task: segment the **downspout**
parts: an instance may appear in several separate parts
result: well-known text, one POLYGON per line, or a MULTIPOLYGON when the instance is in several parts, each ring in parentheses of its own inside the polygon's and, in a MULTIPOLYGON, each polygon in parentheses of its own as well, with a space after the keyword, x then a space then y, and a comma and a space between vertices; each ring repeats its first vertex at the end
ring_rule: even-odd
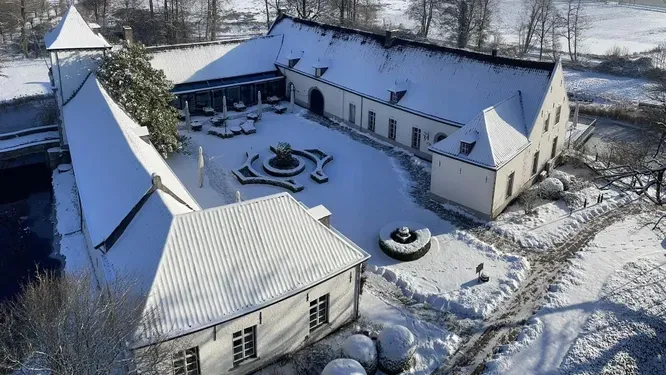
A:
POLYGON ((355 293, 354 302, 353 312, 354 314, 354 320, 357 320, 359 316, 359 312, 360 292, 360 275, 362 266, 360 264, 355 267, 355 280, 354 295, 355 293))

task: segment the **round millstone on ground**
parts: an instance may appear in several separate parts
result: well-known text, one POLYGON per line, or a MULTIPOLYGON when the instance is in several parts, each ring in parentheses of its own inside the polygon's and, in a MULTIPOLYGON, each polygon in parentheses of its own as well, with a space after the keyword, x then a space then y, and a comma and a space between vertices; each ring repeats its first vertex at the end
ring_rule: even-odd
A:
POLYGON ((430 250, 432 237, 430 230, 421 224, 410 222, 395 222, 384 226, 380 231, 379 245, 383 252, 392 258, 404 261, 410 261, 418 259, 425 255, 430 250))

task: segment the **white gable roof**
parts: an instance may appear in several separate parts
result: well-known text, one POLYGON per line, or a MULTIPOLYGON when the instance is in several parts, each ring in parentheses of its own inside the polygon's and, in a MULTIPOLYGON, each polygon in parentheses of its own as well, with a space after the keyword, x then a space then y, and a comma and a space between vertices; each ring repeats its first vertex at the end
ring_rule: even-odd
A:
POLYGON ((97 246, 107 239, 114 230, 152 186, 152 174, 156 173, 161 177, 162 183, 182 200, 192 209, 196 210, 200 208, 154 147, 140 138, 141 129, 109 96, 93 74, 87 80, 76 96, 64 107, 63 114, 72 160, 76 173, 76 180, 89 233, 93 246, 97 246))
POLYGON ((147 203, 123 235, 106 255, 107 265, 111 271, 137 276, 143 291, 150 291, 145 307, 146 311, 157 311, 159 332, 173 337, 210 325, 226 321, 302 291, 369 258, 368 254, 343 237, 321 223, 287 192, 266 197, 190 213, 179 214, 165 208, 157 197, 147 203))
POLYGON ((284 17, 276 22, 270 31, 271 35, 284 35, 284 40, 277 62, 284 67, 288 64, 288 57, 296 51, 303 51, 301 59, 292 69, 314 76, 314 67, 319 59, 330 59, 330 67, 320 79, 379 100, 388 101, 389 95, 387 89, 396 87, 396 80, 408 80, 409 84, 405 95, 396 106, 460 125, 467 123, 482 111, 519 91, 523 92, 523 102, 526 116, 531 121, 535 119, 541 102, 548 89, 550 77, 555 68, 556 64, 522 61, 400 40, 395 40, 390 48, 384 47, 383 36, 284 17))
POLYGON ((527 129, 520 93, 518 93, 495 105, 484 110, 477 116, 459 130, 455 132, 450 136, 430 146, 429 150, 441 154, 495 169, 500 167, 509 161, 529 144, 527 129), (460 154, 460 142, 473 143, 472 151, 467 155, 460 154))
POLYGON ((275 62, 281 43, 281 36, 267 36, 246 40, 240 40, 158 48, 148 49, 152 54, 151 65, 155 68, 163 71, 169 80, 176 84, 202 81, 267 72, 276 70, 275 62))
POLYGON ((44 38, 47 50, 80 49, 86 49, 109 48, 111 47, 104 38, 94 33, 75 7, 71 5, 55 28, 45 35, 44 38))

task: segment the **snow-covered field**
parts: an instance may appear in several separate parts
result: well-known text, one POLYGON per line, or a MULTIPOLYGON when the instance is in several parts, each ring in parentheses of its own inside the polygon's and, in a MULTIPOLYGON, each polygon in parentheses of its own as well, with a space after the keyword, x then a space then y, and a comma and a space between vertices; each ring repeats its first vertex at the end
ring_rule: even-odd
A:
MULTIPOLYGON (((589 2, 584 5, 586 14, 590 20, 590 28, 585 31, 582 46, 582 52, 600 55, 605 54, 607 50, 615 45, 626 47, 629 52, 643 52, 651 49, 663 42, 666 34, 666 7, 635 7, 609 2, 589 2)), ((517 27, 521 14, 521 0, 499 0, 493 27, 498 31, 505 43, 517 43, 518 39, 517 27)), ((410 0, 379 0, 380 5, 377 26, 415 28, 415 23, 407 17, 407 7, 410 0)), ((265 6, 262 0, 231 0, 227 9, 234 9, 238 12, 254 15, 254 21, 265 21, 265 6)), ((560 11, 564 10, 566 6, 564 1, 558 1, 557 6, 560 11)), ((562 37, 561 43, 562 51, 566 49, 565 41, 562 37)), ((438 38, 443 37, 435 30, 433 37, 438 38)))
POLYGON ((48 75, 48 69, 43 59, 10 59, 2 62, 2 67, 0 70, 0 103, 22 97, 52 95, 52 92, 48 75))
POLYGON ((666 328, 663 281, 666 277, 665 263, 664 232, 651 230, 657 216, 645 215, 631 218, 604 229, 571 263, 567 272, 551 285, 544 305, 522 330, 516 342, 505 346, 486 367, 488 374, 544 373, 609 374, 662 374, 666 368, 666 360, 660 352, 663 348, 666 328))
POLYGON ((596 101, 605 101, 614 102, 623 101, 651 103, 655 101, 650 98, 649 93, 654 84, 644 79, 636 78, 614 76, 590 71, 584 71, 565 69, 564 73, 567 92, 587 97, 596 101))
POLYGON ((257 134, 240 135, 230 139, 222 139, 206 133, 207 124, 202 132, 185 132, 190 138, 190 149, 194 150, 203 145, 206 162, 206 188, 196 186, 196 166, 195 153, 170 158, 167 162, 203 207, 209 207, 234 201, 237 190, 245 200, 284 191, 280 188, 266 185, 241 185, 230 172, 245 163, 245 152, 258 152, 260 156, 254 167, 261 172, 261 161, 272 154, 268 146, 287 141, 295 148, 319 148, 335 158, 323 170, 330 178, 329 183, 317 184, 308 177, 315 165, 309 163, 305 171, 294 178, 306 188, 293 196, 310 207, 322 204, 332 212, 332 225, 372 255, 369 268, 399 286, 407 296, 419 301, 427 301, 437 308, 445 309, 466 317, 481 317, 486 315, 517 288, 529 265, 522 257, 504 254, 456 229, 452 224, 414 203, 409 194, 411 183, 409 175, 401 166, 398 160, 377 149, 351 138, 347 135, 302 117, 302 113, 280 115, 265 113, 263 119, 257 123, 257 134), (415 222, 427 226, 434 236, 433 247, 423 258, 410 262, 399 262, 385 255, 378 246, 379 230, 386 224, 399 221, 415 222), (484 263, 484 270, 490 277, 490 282, 478 285, 474 268, 480 263, 484 263))

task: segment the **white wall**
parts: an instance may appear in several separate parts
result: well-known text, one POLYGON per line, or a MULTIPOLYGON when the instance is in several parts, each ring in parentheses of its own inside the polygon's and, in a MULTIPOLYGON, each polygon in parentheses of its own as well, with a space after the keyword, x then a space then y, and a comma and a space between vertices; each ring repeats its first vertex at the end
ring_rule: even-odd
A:
MULTIPOLYGON (((560 154, 565 144, 566 129, 569 117, 569 105, 563 80, 564 79, 561 65, 558 65, 551 80, 551 86, 546 94, 542 105, 536 118, 529 138, 531 143, 527 149, 498 170, 497 183, 493 200, 493 217, 498 214, 525 189, 532 185, 536 180, 539 173, 545 169, 546 163, 552 160, 551 156, 553 140, 557 137, 557 148, 556 157, 560 154), (508 176, 515 171, 514 194, 506 198, 506 192, 508 176), (532 174, 534 154, 538 151, 539 155, 537 174, 532 174), (559 122, 555 123, 556 110, 561 104, 562 108, 559 122), (550 113, 550 120, 548 131, 544 131, 544 123, 550 113)), ((529 118, 525 121, 534 120, 529 118)))
POLYGON ((296 350, 303 345, 320 339, 355 318, 355 305, 358 301, 357 289, 359 265, 308 290, 275 304, 236 319, 171 341, 168 346, 176 351, 198 346, 200 359, 201 374, 245 374, 270 364, 283 355, 296 350), (232 338, 233 333, 256 324, 256 341, 257 359, 247 361, 234 368, 232 338), (311 335, 309 331, 309 301, 326 294, 330 293, 329 324, 319 328, 311 335))
POLYGON ((431 193, 437 196, 433 198, 443 201, 448 200, 474 210, 483 215, 487 216, 491 216, 492 199, 495 182, 495 171, 486 169, 448 157, 437 154, 433 154, 431 178, 431 193))
POLYGON ((449 135, 460 128, 427 118, 413 114, 399 108, 375 100, 369 99, 317 80, 311 77, 282 68, 282 72, 286 77, 287 98, 289 94, 289 84, 293 83, 296 87, 295 100, 297 104, 309 108, 309 95, 310 89, 315 87, 321 91, 324 97, 324 111, 327 116, 331 116, 348 123, 349 117, 349 103, 356 104, 356 120, 355 125, 367 130, 368 126, 368 111, 372 110, 376 115, 376 121, 375 134, 382 140, 388 140, 388 124, 389 118, 394 118, 397 122, 395 143, 427 159, 431 159, 431 154, 427 149, 434 141, 437 134, 449 135), (417 127, 421 129, 421 144, 418 150, 411 148, 412 134, 412 127, 417 127))

